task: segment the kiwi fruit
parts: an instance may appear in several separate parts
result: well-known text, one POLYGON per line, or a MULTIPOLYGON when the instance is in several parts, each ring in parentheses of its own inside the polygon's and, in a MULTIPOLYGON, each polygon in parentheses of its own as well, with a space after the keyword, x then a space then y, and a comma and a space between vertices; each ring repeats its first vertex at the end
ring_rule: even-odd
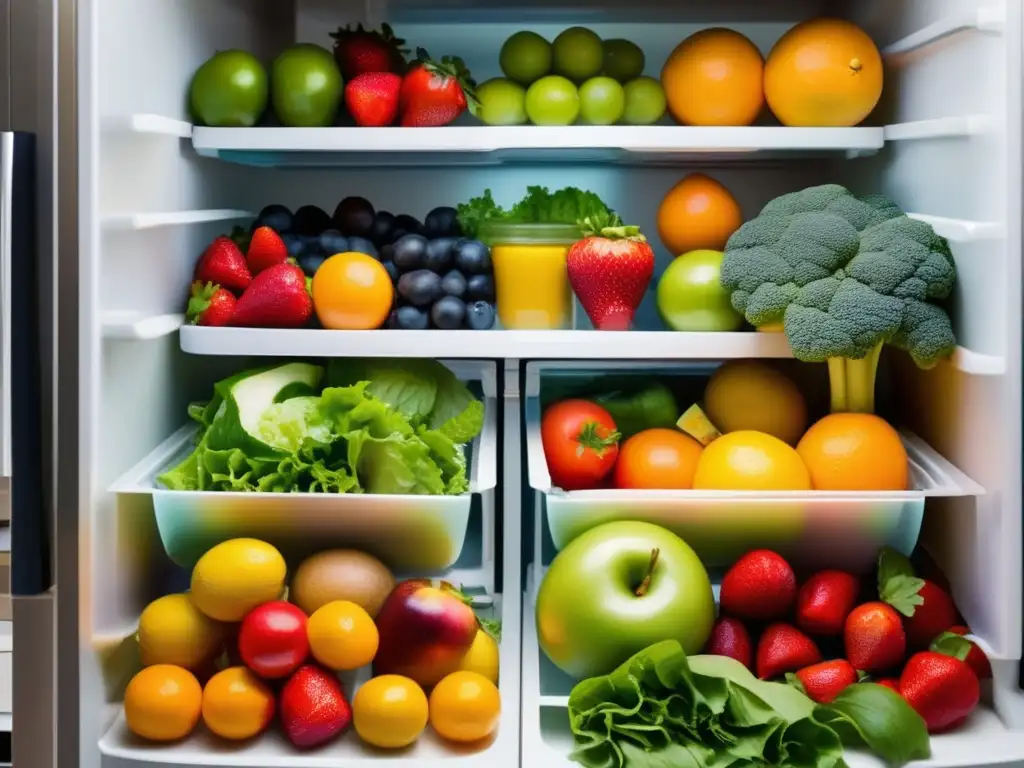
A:
POLYGON ((290 599, 309 616, 326 603, 338 600, 351 601, 363 607, 371 617, 375 618, 395 584, 395 578, 388 568, 378 559, 366 553, 351 549, 332 549, 315 554, 302 561, 292 579, 290 587, 290 599))

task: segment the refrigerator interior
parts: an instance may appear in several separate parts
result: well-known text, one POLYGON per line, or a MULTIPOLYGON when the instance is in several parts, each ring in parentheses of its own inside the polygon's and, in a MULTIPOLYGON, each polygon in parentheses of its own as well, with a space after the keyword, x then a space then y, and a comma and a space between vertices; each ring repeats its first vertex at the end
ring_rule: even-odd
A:
MULTIPOLYGON (((949 238, 959 267, 954 322, 960 347, 953 363, 922 373, 899 352, 884 359, 879 393, 887 408, 985 490, 983 495, 928 501, 921 539, 952 582, 955 600, 993 660, 994 707, 965 730, 933 741, 932 765, 968 765, 1024 758, 1024 698, 1017 681, 1021 644, 1020 344, 1021 24, 1019 4, 965 0, 875 0, 864 2, 721 0, 680 3, 635 0, 627 5, 605 0, 506 0, 484 4, 461 0, 96 0, 79 4, 79 427, 80 493, 78 514, 78 660, 60 659, 78 668, 79 723, 60 723, 62 737, 76 727, 82 768, 150 764, 306 766, 366 764, 377 758, 350 744, 303 757, 264 739, 237 752, 192 741, 174 751, 148 750, 113 736, 126 661, 123 647, 147 602, 186 583, 164 553, 152 517, 120 511, 110 486, 186 423, 186 403, 208 396, 213 381, 265 359, 183 353, 176 328, 195 259, 209 241, 269 203, 316 204, 330 212, 342 197, 360 194, 380 208, 421 217, 439 202, 452 205, 491 188, 498 203, 510 203, 532 184, 588 188, 645 231, 655 232, 654 216, 663 194, 686 173, 699 169, 727 184, 749 219, 774 196, 815 184, 838 182, 860 193, 882 192, 949 238), (529 27, 550 38, 572 23, 588 24, 600 35, 637 39, 646 52, 651 75, 680 40, 703 26, 725 25, 745 33, 765 52, 793 23, 825 12, 847 16, 862 25, 882 48, 893 45, 882 104, 869 123, 886 127, 886 145, 876 154, 814 153, 810 156, 661 154, 642 162, 610 162, 557 151, 495 163, 485 153, 455 165, 421 153, 359 167, 325 158, 308 167, 263 167, 198 156, 189 139, 186 89, 192 72, 217 49, 244 48, 267 62, 293 40, 329 44, 328 32, 351 21, 390 22, 398 35, 431 52, 461 54, 479 83, 498 74, 496 50, 513 30, 529 27)), ((485 758, 496 766, 567 764, 566 680, 543 660, 534 635, 530 585, 546 562, 537 562, 536 494, 528 488, 520 433, 525 366, 513 359, 497 366, 498 413, 503 423, 495 504, 502 523, 469 545, 498 554, 494 583, 501 588, 502 733, 485 758)), ((409 766, 466 765, 475 759, 426 745, 404 758, 409 766)), ((661 327, 651 294, 636 318, 641 330, 661 327)), ((672 256, 655 241, 659 272, 672 256)))

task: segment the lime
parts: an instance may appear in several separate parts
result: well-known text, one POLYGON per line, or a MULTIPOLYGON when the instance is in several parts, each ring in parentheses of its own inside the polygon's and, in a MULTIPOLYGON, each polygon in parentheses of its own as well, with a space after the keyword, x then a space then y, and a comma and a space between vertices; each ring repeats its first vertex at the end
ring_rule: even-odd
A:
POLYGON ((332 125, 343 95, 343 80, 332 53, 321 47, 313 44, 297 44, 283 51, 274 61, 271 70, 271 97, 274 110, 281 123, 288 127, 324 127, 332 125))
POLYGON ((583 27, 573 27, 565 30, 556 37, 553 46, 553 68, 554 72, 578 83, 582 82, 600 73, 604 59, 604 52, 600 37, 592 31, 583 27))
POLYGON ((627 83, 624 88, 625 96, 625 110, 623 116, 623 122, 632 125, 650 125, 658 122, 665 113, 667 104, 664 89, 659 81, 650 77, 640 77, 627 83))
POLYGON ((583 122, 593 125, 611 125, 617 122, 623 115, 625 108, 625 96, 623 87, 614 79, 610 77, 599 76, 588 80, 579 88, 580 114, 583 122))
POLYGON ((641 75, 645 66, 645 56, 642 50, 633 42, 623 39, 611 39, 603 42, 604 61, 603 68, 603 74, 613 78, 621 83, 625 83, 641 75))
POLYGON ((523 124, 528 121, 525 107, 526 91, 521 85, 508 79, 496 78, 487 81, 477 88, 476 93, 480 106, 477 116, 488 125, 502 126, 523 124))
POLYGON ((502 46, 499 56, 500 66, 506 77, 528 86, 538 79, 550 73, 552 64, 552 46, 544 37, 532 31, 519 31, 510 36, 502 46))
POLYGON ((251 127, 256 124, 266 107, 268 98, 268 84, 266 71, 259 61, 249 53, 239 50, 225 50, 217 53, 203 64, 194 74, 190 87, 190 104, 195 117, 201 124, 217 127, 251 127))
POLYGON ((575 85, 566 78, 555 75, 549 75, 535 82, 527 91, 525 104, 526 112, 532 122, 537 125, 559 126, 570 125, 575 121, 580 109, 579 95, 575 85))

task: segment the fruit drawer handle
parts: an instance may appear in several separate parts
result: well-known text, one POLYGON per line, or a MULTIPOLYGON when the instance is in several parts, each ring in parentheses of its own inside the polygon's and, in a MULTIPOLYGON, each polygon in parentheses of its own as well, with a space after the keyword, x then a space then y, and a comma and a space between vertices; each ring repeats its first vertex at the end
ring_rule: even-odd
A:
POLYGON ((495 398, 487 397, 484 401, 485 412, 484 425, 475 446, 471 483, 471 492, 480 493, 494 489, 497 482, 497 419, 498 403, 495 398))

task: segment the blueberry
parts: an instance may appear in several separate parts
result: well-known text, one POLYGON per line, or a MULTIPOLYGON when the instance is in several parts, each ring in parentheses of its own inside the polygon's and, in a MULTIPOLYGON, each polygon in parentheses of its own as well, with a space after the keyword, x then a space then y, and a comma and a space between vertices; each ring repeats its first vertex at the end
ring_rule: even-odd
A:
POLYGON ((364 238, 353 236, 348 239, 348 251, 353 252, 362 253, 377 258, 378 254, 377 250, 373 243, 364 238))
POLYGON ((310 277, 314 276, 319 268, 326 259, 323 255, 313 253, 309 253, 301 256, 297 259, 297 263, 306 275, 310 277))
POLYGON ((485 244, 475 240, 462 240, 456 244, 455 253, 455 266, 467 274, 489 274, 492 270, 490 251, 485 244))
POLYGON ((442 296, 441 279, 437 274, 425 269, 421 269, 402 275, 398 283, 398 293, 411 304, 418 307, 427 307, 442 296))
POLYGON ((399 329, 398 320, 398 308, 396 308, 391 310, 388 317, 385 322, 383 328, 391 330, 399 329))
POLYGON ((395 265, 392 261, 388 260, 386 261, 382 261, 382 265, 384 266, 390 277, 393 283, 397 283, 399 279, 399 272, 395 265))
POLYGON ((381 261, 393 260, 393 244, 386 244, 379 249, 379 257, 381 261))
POLYGON ((450 270, 442 279, 442 290, 445 295, 453 296, 457 298, 462 298, 467 290, 467 282, 462 273, 457 270, 450 270))
POLYGON ((468 298, 472 300, 494 301, 494 285, 493 278, 489 275, 472 275, 468 281, 467 287, 468 298))
POLYGON ((371 239, 379 246, 386 244, 392 243, 395 238, 394 233, 396 226, 396 219, 394 215, 386 211, 377 211, 371 229, 371 239))
POLYGON ((303 253, 321 253, 321 250, 319 242, 319 237, 315 235, 299 235, 298 237, 302 245, 303 253))
POLYGON ((331 226, 331 220, 327 213, 318 207, 311 205, 306 205, 298 209, 295 214, 293 222, 293 228, 297 233, 307 235, 318 235, 331 226))
POLYGON ((397 327, 406 330, 424 330, 428 328, 429 320, 427 312, 414 306, 403 306, 396 309, 397 321, 397 327))
POLYGON ((293 226, 293 213, 286 207, 279 204, 272 204, 263 208, 253 223, 252 228, 253 231, 260 226, 267 226, 282 235, 291 231, 293 226))
POLYGON ((433 238, 450 236, 455 237, 461 235, 461 229, 458 223, 456 209, 446 206, 436 208, 429 212, 425 219, 425 231, 427 236, 433 238))
POLYGON ((422 267, 424 263, 428 242, 422 235, 414 234, 409 234, 396 241, 393 245, 393 259, 397 267, 402 271, 410 271, 422 267))
POLYGON ((431 309, 431 319, 436 327, 442 330, 454 330, 460 328, 466 313, 466 305, 462 300, 451 296, 445 296, 436 302, 431 309))
POLYGON ((429 241, 426 247, 424 266, 440 274, 448 270, 452 262, 452 251, 455 243, 455 239, 450 237, 443 237, 435 239, 429 241))
POLYGON ((335 224, 340 231, 347 236, 356 236, 369 239, 372 235, 375 218, 375 212, 371 203, 362 197, 347 197, 340 202, 335 210, 333 219, 335 224))
POLYGON ((492 328, 494 324, 496 315, 494 305, 486 301, 478 300, 467 305, 465 322, 467 327, 473 330, 487 330, 492 328))
POLYGON ((347 252, 349 249, 349 241, 340 232, 334 229, 327 229, 318 236, 317 240, 319 248, 323 253, 330 255, 347 252))
POLYGON ((304 240, 301 236, 290 233, 287 233, 281 236, 287 250, 289 256, 296 259, 302 255, 306 250, 306 245, 304 240))
POLYGON ((424 234, 424 226, 416 218, 406 214, 401 214, 396 217, 395 222, 396 228, 403 230, 409 234, 424 234))

